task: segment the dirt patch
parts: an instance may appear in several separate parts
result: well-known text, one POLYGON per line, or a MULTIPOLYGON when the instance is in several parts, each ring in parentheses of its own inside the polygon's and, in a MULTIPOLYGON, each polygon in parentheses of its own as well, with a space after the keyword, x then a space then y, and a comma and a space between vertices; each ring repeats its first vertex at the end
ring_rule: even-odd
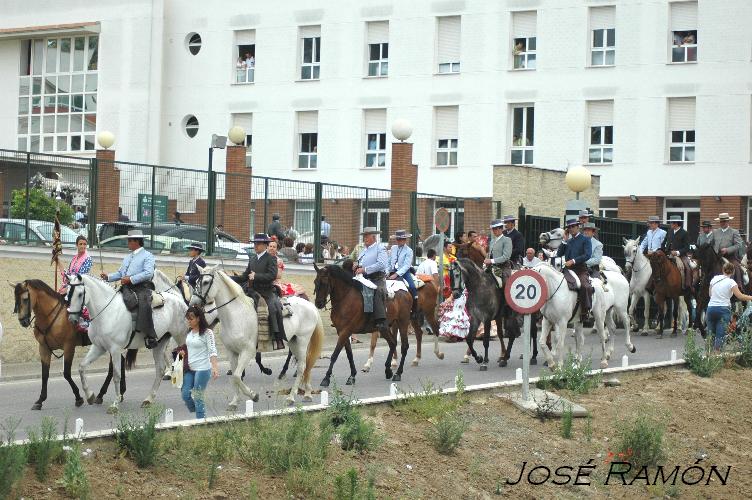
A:
MULTIPOLYGON (((524 415, 491 392, 469 394, 459 411, 470 426, 454 456, 438 455, 426 439, 425 431, 432 423, 387 405, 361 409, 367 419, 375 423, 383 438, 376 450, 361 454, 345 452, 333 446, 323 469, 301 478, 288 475, 270 475, 239 460, 236 452, 223 460, 213 489, 207 489, 208 460, 200 448, 218 428, 197 428, 183 432, 181 446, 165 454, 154 468, 139 471, 130 460, 120 457, 111 439, 86 442, 84 446, 92 449, 94 456, 84 459, 94 498, 152 497, 191 498, 249 498, 249 491, 255 490, 259 498, 334 498, 334 478, 354 466, 362 483, 370 476, 374 477, 376 498, 490 498, 498 495, 516 498, 622 498, 679 496, 683 498, 748 498, 752 487, 750 474, 752 413, 752 370, 726 369, 712 379, 701 379, 680 368, 623 375, 620 387, 596 389, 593 393, 574 399, 592 412, 590 439, 586 429, 587 419, 575 419, 571 440, 560 437, 560 421, 540 421, 524 415), (645 404, 668 412, 666 471, 679 464, 681 472, 694 464, 700 453, 707 455, 700 463, 707 475, 712 465, 732 467, 725 487, 717 480, 692 486, 683 485, 679 478, 677 487, 646 486, 638 481, 634 486, 603 486, 609 466, 604 463, 610 451, 614 451, 617 423, 645 404), (507 478, 517 479, 522 462, 555 468, 566 464, 576 469, 590 460, 596 466, 590 486, 555 486, 549 482, 541 486, 504 484, 507 478), (316 493, 299 493, 300 482, 306 482, 316 493)), ((63 474, 60 466, 54 467, 47 485, 38 483, 29 467, 15 494, 29 498, 59 498, 64 494, 54 481, 63 474)), ((160 436, 175 445, 174 433, 165 433, 160 436)))

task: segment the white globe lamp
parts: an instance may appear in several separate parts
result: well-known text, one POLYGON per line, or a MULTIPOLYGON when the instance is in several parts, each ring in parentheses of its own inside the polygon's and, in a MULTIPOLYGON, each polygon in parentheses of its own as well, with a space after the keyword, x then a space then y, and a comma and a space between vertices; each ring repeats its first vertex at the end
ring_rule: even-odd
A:
POLYGON ((245 131, 242 127, 238 126, 233 126, 228 132, 228 137, 233 144, 238 145, 243 145, 245 141, 246 137, 245 131))
POLYGON ((588 169, 583 166, 576 166, 569 169, 566 175, 565 180, 567 187, 571 190, 577 193, 577 199, 579 199, 579 193, 588 189, 591 185, 591 174, 588 169))
POLYGON ((395 138, 402 142, 406 141, 411 136, 413 129, 411 124, 407 119, 401 118, 394 121, 392 127, 392 133, 395 138))
POLYGON ((105 149, 109 149, 113 145, 115 141, 115 137, 113 133, 109 131, 102 131, 97 135, 97 140, 100 146, 105 149))

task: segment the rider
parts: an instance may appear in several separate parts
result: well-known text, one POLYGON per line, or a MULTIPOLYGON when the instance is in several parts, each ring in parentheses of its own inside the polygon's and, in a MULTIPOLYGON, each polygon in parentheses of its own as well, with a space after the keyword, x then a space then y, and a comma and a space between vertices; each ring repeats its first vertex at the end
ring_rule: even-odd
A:
POLYGON ((701 225, 701 232, 698 236, 697 243, 696 243, 698 247, 706 244, 708 245, 713 244, 712 222, 708 220, 704 220, 701 225))
POLYGON ((267 229, 268 235, 277 237, 278 241, 282 241, 285 237, 285 232, 283 227, 280 221, 280 214, 275 212, 272 216, 272 221, 269 225, 267 229))
POLYGON ((578 213, 578 219, 580 224, 584 229, 584 225, 590 222, 590 218, 593 214, 589 212, 589 210, 585 209, 587 210, 580 210, 578 213))
POLYGON ((579 292, 580 310, 580 314, 582 323, 586 320, 592 305, 591 301, 593 290, 588 275, 588 271, 586 263, 592 256, 592 246, 589 237, 582 235, 579 230, 579 221, 575 219, 568 219, 566 226, 568 236, 567 241, 563 241, 557 251, 557 256, 564 256, 567 269, 564 273, 565 278, 572 289, 575 282, 574 275, 578 276, 580 283, 579 292))
POLYGON ((180 278, 187 281, 191 287, 195 287, 200 275, 199 267, 203 268, 207 265, 201 256, 203 252, 203 247, 201 243, 194 242, 186 247, 189 254, 190 259, 185 275, 180 278))
POLYGON ((713 229, 713 243, 716 253, 724 257, 730 262, 734 264, 734 278, 740 290, 744 289, 743 275, 740 263, 741 258, 745 249, 745 245, 737 229, 729 227, 729 221, 735 219, 727 213, 722 213, 714 220, 719 221, 720 228, 713 229))
POLYGON ((136 326, 136 331, 144 334, 145 344, 148 349, 156 347, 158 343, 154 327, 151 306, 153 285, 152 281, 154 273, 155 263, 154 256, 143 248, 144 244, 144 236, 141 230, 129 230, 127 237, 127 245, 131 252, 127 255, 118 271, 109 275, 105 273, 100 274, 101 279, 110 282, 120 280, 122 286, 121 291, 123 295, 123 299, 126 304, 136 301, 138 306, 136 326))
POLYGON ((506 215, 503 219, 505 230, 503 231, 504 235, 511 239, 512 245, 512 251, 510 259, 513 264, 518 265, 520 264, 525 253, 525 240, 523 235, 515 228, 517 218, 512 215, 506 215))
POLYGON ((418 298, 418 292, 414 282, 412 265, 413 257, 413 250, 405 242, 413 235, 403 230, 397 230, 393 236, 397 244, 391 248, 389 259, 389 269, 391 273, 388 278, 391 280, 404 279, 407 285, 413 300, 411 312, 414 318, 418 310, 417 304, 418 298))
POLYGON ((377 235, 381 234, 379 230, 375 227, 366 227, 360 234, 363 238, 364 248, 358 255, 358 265, 354 273, 361 274, 376 285, 377 289, 373 301, 373 313, 374 325, 377 329, 382 330, 386 328, 386 312, 385 301, 387 293, 386 288, 385 278, 389 263, 389 259, 386 250, 377 239, 377 235))
POLYGON ((597 229, 596 225, 592 222, 588 222, 583 225, 582 230, 584 236, 589 237, 591 242, 591 256, 585 263, 588 269, 590 277, 601 279, 604 285, 606 284, 606 274, 600 272, 600 266, 603 255, 603 243, 598 240, 595 236, 597 229))
POLYGON ((287 339, 285 335, 282 312, 282 306, 274 284, 278 270, 276 258, 267 252, 268 246, 271 240, 267 234, 259 233, 251 240, 254 244, 255 254, 250 255, 248 266, 242 275, 230 277, 237 283, 242 284, 249 282, 251 289, 263 297, 267 304, 269 312, 269 327, 275 342, 275 350, 284 349, 283 341, 287 339))
POLYGON ((677 215, 671 215, 668 220, 671 226, 671 230, 667 235, 663 242, 662 249, 667 256, 676 264, 682 277, 682 287, 686 289, 692 287, 692 272, 687 253, 689 250, 689 242, 688 233, 682 228, 683 220, 681 216, 677 215))
POLYGON ((507 279, 511 274, 511 264, 510 260, 512 253, 512 240, 503 234, 502 227, 504 223, 501 219, 495 219, 491 221, 490 227, 493 236, 489 244, 489 251, 488 256, 484 261, 486 272, 489 272, 498 277, 505 283, 507 279))
POLYGON ((648 219, 648 230, 640 245, 640 248, 643 253, 651 254, 662 247, 663 241, 666 236, 666 231, 659 227, 661 220, 658 216, 650 216, 648 219))

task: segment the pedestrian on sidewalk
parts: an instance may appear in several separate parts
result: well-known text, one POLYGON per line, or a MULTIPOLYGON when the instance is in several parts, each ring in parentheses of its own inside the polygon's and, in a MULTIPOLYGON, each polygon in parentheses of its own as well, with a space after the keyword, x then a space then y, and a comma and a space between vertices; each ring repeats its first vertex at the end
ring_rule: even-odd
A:
POLYGON ((190 306, 186 313, 186 319, 190 330, 187 335, 186 342, 188 361, 188 370, 183 373, 182 397, 189 411, 196 414, 197 419, 205 418, 205 393, 210 377, 215 380, 219 376, 218 363, 218 355, 214 335, 207 322, 201 309, 196 306, 190 306))

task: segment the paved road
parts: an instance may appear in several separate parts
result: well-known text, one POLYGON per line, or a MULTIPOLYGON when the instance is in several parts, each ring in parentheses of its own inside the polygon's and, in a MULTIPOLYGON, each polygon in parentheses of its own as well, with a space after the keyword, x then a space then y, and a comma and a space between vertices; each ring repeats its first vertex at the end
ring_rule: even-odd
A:
MULTIPOLYGON (((47 400, 42 411, 33 411, 29 409, 39 395, 39 380, 19 380, 0 383, 0 423, 8 418, 20 420, 16 438, 25 437, 27 427, 38 425, 43 416, 52 416, 61 424, 67 416, 71 430, 76 417, 83 417, 86 432, 114 427, 115 418, 106 413, 106 406, 92 406, 74 407, 72 394, 68 385, 61 377, 50 378, 47 400)), ((451 387, 457 371, 462 368, 466 385, 509 380, 514 380, 516 368, 521 367, 521 343, 516 343, 509 366, 501 368, 494 363, 499 354, 498 342, 491 343, 488 356, 493 360, 487 372, 480 372, 476 363, 460 364, 466 344, 439 344, 446 355, 442 362, 433 355, 430 341, 424 344, 423 359, 420 366, 415 368, 408 365, 414 354, 414 348, 409 352, 403 379, 397 386, 403 391, 418 390, 428 381, 443 387, 451 387)), ((367 358, 367 349, 354 349, 355 361, 358 373, 353 395, 361 398, 388 395, 390 382, 384 376, 386 344, 380 340, 373 369, 369 374, 360 371, 367 358)), ((285 405, 284 396, 279 394, 280 389, 290 387, 292 370, 285 381, 278 381, 276 377, 284 361, 281 356, 268 356, 264 362, 274 370, 274 376, 262 376, 254 365, 250 371, 250 387, 261 394, 261 400, 254 406, 257 411, 285 405)), ((631 365, 670 360, 670 350, 675 349, 679 358, 683 354, 684 337, 672 338, 667 335, 659 341, 652 335, 648 337, 632 336, 637 352, 628 356, 631 365)), ((153 380, 153 369, 140 369, 128 374, 126 398, 121 407, 121 413, 138 413, 141 400, 146 396, 153 380)), ((211 381, 208 390, 208 416, 223 415, 227 404, 232 396, 228 377, 223 375, 216 381, 211 381)), ((183 403, 178 391, 165 380, 158 393, 158 403, 174 410, 174 420, 192 419, 183 403)), ((344 350, 336 365, 332 382, 346 390, 345 382, 350 372, 344 350)), ((596 369, 600 360, 600 345, 596 335, 586 333, 586 353, 592 353, 593 363, 596 369)), ((312 384, 316 390, 329 364, 329 358, 323 358, 317 363, 312 375, 312 384)), ((609 366, 621 366, 621 357, 626 353, 621 330, 616 337, 616 353, 609 366)), ((89 383, 98 390, 104 378, 104 374, 92 374, 89 383)), ((531 376, 536 376, 543 367, 542 363, 531 367, 531 376)), ((574 338, 568 336, 566 348, 574 349, 574 338)), ((222 374, 228 367, 222 363, 222 374)), ((74 377, 78 384, 77 372, 74 377)), ((313 400, 318 403, 318 395, 313 400)))

